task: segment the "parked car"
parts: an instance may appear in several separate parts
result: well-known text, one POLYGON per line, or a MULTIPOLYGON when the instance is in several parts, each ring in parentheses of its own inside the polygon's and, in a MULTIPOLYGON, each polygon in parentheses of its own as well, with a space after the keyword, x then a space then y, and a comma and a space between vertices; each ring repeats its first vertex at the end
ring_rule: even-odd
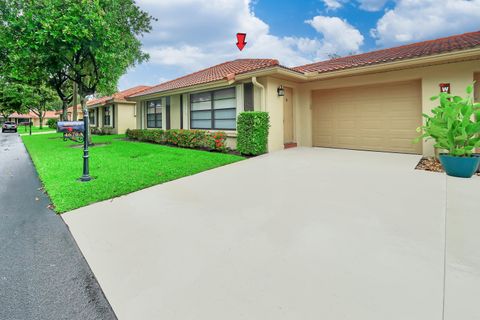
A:
POLYGON ((2 133, 4 133, 6 131, 10 131, 17 132, 17 125, 13 122, 5 122, 2 126, 2 133))

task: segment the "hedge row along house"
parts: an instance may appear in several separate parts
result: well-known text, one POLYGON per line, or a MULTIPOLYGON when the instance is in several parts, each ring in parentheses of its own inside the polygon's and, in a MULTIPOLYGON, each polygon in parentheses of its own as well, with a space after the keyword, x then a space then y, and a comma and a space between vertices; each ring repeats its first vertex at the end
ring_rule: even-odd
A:
MULTIPOLYGON (((434 151, 432 143, 412 144, 413 139, 419 134, 415 131, 422 123, 422 113, 428 113, 437 104, 429 99, 443 90, 462 96, 467 86, 477 79, 475 91, 476 99, 480 100, 480 31, 329 60, 292 68, 287 68, 274 59, 241 59, 227 62, 124 96, 126 100, 136 103, 112 113, 114 118, 124 118, 117 113, 125 112, 127 120, 117 120, 119 128, 156 129, 184 129, 221 130, 227 133, 229 147, 236 148, 236 118, 240 112, 252 110, 268 112, 270 116, 269 151, 280 150, 291 146, 325 147, 431 155, 434 151)), ((95 120, 105 117, 105 110, 101 115, 94 115, 95 120)), ((115 99, 97 103, 106 106, 115 99)))

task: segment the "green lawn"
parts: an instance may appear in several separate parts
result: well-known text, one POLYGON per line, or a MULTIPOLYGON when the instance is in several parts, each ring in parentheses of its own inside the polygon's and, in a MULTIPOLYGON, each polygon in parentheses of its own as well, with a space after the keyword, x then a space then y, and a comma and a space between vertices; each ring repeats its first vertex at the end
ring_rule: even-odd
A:
MULTIPOLYGON (((145 143, 124 141, 124 135, 108 136, 93 136, 93 142, 100 145, 90 148, 90 172, 94 180, 86 183, 76 181, 82 175, 82 148, 72 148, 76 143, 63 141, 59 133, 21 137, 25 144, 31 156, 42 181, 58 213, 61 213, 99 201, 123 195, 144 188, 201 172, 210 169, 242 160, 241 156, 170 147, 145 143)), ((213 196, 216 190, 212 190, 213 196)))
MULTIPOLYGON (((32 135, 33 133, 46 132, 55 132, 56 130, 57 129, 52 129, 47 126, 45 126, 41 129, 38 127, 36 127, 32 126, 32 135)), ((17 127, 17 132, 22 135, 25 134, 29 134, 30 132, 30 130, 28 126, 26 127, 22 125, 21 125, 17 127)))

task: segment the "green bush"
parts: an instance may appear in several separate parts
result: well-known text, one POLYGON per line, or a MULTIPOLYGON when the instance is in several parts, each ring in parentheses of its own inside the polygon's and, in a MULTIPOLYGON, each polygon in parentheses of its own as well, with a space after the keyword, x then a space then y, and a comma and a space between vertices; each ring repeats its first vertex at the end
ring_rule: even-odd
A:
POLYGON ((91 127, 91 133, 95 135, 101 135, 99 136, 108 135, 112 135, 113 133, 113 129, 111 128, 101 128, 91 127))
POLYGON ((250 112, 243 112, 239 114, 237 122, 237 149, 241 154, 250 155, 259 155, 267 152, 269 127, 270 127, 269 120, 269 114, 266 112, 250 112))
POLYGON ((423 139, 433 139, 435 142, 435 147, 441 149, 446 149, 451 156, 464 157, 470 157, 480 145, 480 104, 474 104, 472 96, 473 90, 473 86, 468 86, 466 91, 467 95, 465 98, 451 95, 446 93, 442 93, 438 96, 432 97, 431 100, 439 100, 440 105, 432 110, 432 116, 424 114, 426 121, 424 126, 417 129, 423 134, 414 141, 418 143, 423 139))
POLYGON ((50 118, 50 119, 47 120, 46 124, 49 128, 53 129, 57 129, 57 122, 58 120, 50 118))
POLYGON ((129 139, 166 145, 170 145, 187 148, 209 150, 214 150, 223 152, 227 150, 226 143, 226 134, 223 132, 212 132, 201 130, 192 130, 174 129, 168 130, 154 129, 150 130, 142 129, 129 130, 126 131, 126 135, 129 139))

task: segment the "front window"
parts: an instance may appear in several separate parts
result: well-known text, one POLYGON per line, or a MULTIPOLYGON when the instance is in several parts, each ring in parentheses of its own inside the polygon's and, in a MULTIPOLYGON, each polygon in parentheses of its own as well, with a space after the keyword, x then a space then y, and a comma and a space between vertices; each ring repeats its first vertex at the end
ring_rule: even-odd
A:
POLYGON ((190 111, 191 119, 191 129, 208 129, 231 130, 236 130, 236 103, 235 88, 228 88, 219 90, 194 94, 190 95, 191 105, 190 111))
POLYGON ((161 100, 155 100, 157 101, 153 101, 147 102, 147 128, 162 128, 162 105, 161 100))
POLYGON ((104 110, 104 121, 103 125, 106 126, 113 126, 113 120, 112 122, 113 114, 113 107, 111 106, 106 106, 104 110))
POLYGON ((92 125, 96 125, 96 115, 95 110, 90 110, 89 113, 90 124, 92 125))

